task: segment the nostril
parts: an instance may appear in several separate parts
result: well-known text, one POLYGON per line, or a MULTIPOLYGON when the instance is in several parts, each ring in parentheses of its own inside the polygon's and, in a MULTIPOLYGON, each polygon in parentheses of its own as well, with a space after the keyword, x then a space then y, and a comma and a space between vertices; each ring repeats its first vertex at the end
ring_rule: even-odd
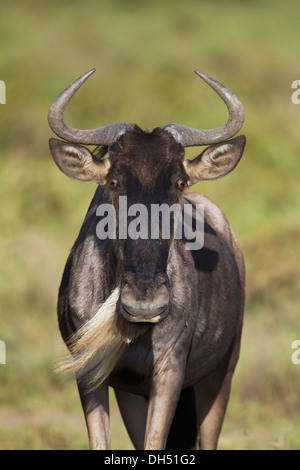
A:
POLYGON ((130 271, 129 271, 124 274, 124 284, 133 284, 134 282, 134 274, 130 271))

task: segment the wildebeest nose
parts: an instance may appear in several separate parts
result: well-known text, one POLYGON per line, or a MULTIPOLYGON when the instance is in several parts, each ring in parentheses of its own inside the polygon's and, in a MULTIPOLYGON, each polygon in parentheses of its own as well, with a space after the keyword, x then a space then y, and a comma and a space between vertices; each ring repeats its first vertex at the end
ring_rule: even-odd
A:
POLYGON ((135 290, 126 282, 121 293, 121 302, 124 309, 130 316, 129 320, 136 323, 139 322, 145 322, 156 323, 160 321, 160 316, 166 309, 169 303, 169 293, 165 284, 161 284, 153 291, 146 293, 141 297, 136 295, 135 290))

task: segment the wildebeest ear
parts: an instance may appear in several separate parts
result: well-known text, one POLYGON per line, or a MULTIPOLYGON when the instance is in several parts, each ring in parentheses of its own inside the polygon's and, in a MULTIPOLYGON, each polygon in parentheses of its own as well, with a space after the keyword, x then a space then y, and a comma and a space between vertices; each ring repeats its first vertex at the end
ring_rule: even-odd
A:
POLYGON ((81 181, 88 181, 103 184, 105 181, 110 164, 108 159, 102 160, 96 159, 88 149, 80 145, 67 143, 53 138, 49 140, 50 151, 55 162, 61 171, 71 178, 81 181))
POLYGON ((213 145, 207 148, 197 157, 193 161, 185 160, 184 163, 185 169, 190 181, 190 184, 194 184, 199 181, 216 179, 224 176, 234 169, 238 163, 243 153, 246 141, 246 137, 243 135, 240 136, 222 143, 213 145))

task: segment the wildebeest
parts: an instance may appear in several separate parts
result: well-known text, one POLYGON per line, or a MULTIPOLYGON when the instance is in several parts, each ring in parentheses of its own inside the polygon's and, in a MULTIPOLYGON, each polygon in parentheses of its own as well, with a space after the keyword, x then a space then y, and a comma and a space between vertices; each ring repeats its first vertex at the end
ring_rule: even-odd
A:
POLYGON ((49 125, 63 141, 50 138, 50 149, 56 164, 67 176, 82 181, 93 181, 98 185, 77 239, 67 260, 59 292, 58 313, 60 331, 72 355, 72 360, 62 368, 75 373, 86 421, 91 449, 110 449, 110 435, 108 387, 113 387, 125 425, 136 449, 192 449, 198 440, 201 449, 216 449, 229 397, 232 377, 239 355, 244 303, 244 266, 242 252, 220 208, 205 196, 189 190, 188 186, 200 181, 220 178, 233 170, 241 158, 245 144, 245 137, 241 135, 232 139, 240 129, 244 120, 244 109, 237 97, 223 85, 202 73, 195 71, 224 100, 229 112, 228 122, 217 129, 199 130, 176 124, 168 124, 148 132, 127 123, 117 123, 96 129, 80 130, 69 127, 64 120, 65 108, 74 94, 95 70, 91 70, 68 86, 54 101, 49 110, 49 125), (126 196, 129 207, 138 202, 148 208, 153 204, 178 204, 182 206, 204 204, 204 246, 195 250, 186 250, 186 239, 177 239, 172 235, 167 239, 160 236, 154 239, 128 236, 100 238, 97 234, 99 208, 106 204, 113 206, 118 217, 120 196, 126 196), (206 149, 192 161, 185 159, 184 147, 208 145, 206 149), (82 145, 96 145, 92 152, 82 145))

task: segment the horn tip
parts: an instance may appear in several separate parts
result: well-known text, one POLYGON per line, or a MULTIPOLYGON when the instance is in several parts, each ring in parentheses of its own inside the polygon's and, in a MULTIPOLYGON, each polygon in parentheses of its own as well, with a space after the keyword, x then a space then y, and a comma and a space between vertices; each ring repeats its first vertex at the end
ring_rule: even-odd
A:
POLYGON ((209 79, 210 77, 203 72, 200 71, 196 69, 195 71, 194 69, 194 73, 201 78, 205 80, 209 79))
POLYGON ((92 69, 85 73, 80 77, 76 81, 76 82, 79 81, 83 80, 83 82, 87 80, 96 70, 94 67, 93 69, 92 69))
POLYGON ((87 75, 89 75, 93 74, 96 70, 97 69, 93 68, 91 70, 87 72, 87 75))

